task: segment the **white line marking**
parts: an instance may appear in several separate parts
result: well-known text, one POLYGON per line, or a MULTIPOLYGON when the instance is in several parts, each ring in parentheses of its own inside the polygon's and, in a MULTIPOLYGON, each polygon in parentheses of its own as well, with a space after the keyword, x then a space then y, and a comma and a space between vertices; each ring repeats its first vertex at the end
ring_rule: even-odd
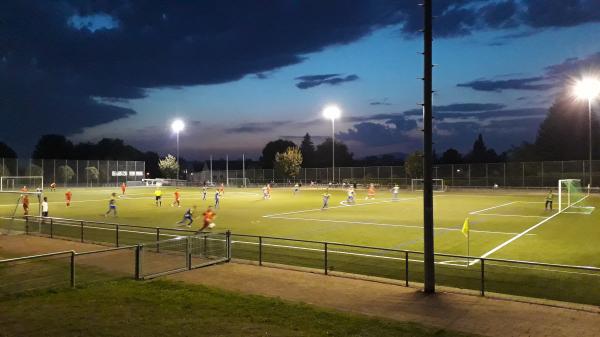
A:
MULTIPOLYGON (((395 200, 387 200, 376 202, 362 203, 350 205, 328 207, 328 209, 333 209, 349 207, 353 207, 370 205, 387 203, 399 201, 406 201, 420 199, 420 197, 416 197, 412 198, 403 198, 395 200)), ((321 211, 321 208, 316 208, 314 209, 310 209, 295 211, 288 212, 278 213, 264 215, 261 217, 267 218, 284 215, 304 213, 317 211, 321 211)))
POLYGON ((487 213, 479 213, 473 215, 484 216, 490 216, 509 217, 514 217, 533 218, 548 218, 544 216, 525 215, 506 214, 487 213))
POLYGON ((473 215, 476 214, 489 210, 498 208, 507 206, 512 204, 517 203, 517 201, 514 201, 510 202, 503 204, 487 208, 471 212, 469 214, 473 215))
MULTIPOLYGON (((287 217, 271 216, 268 218, 274 219, 295 220, 299 220, 321 222, 345 223, 352 224, 369 225, 389 227, 399 227, 408 228, 423 229, 423 226, 411 225, 392 224, 368 222, 356 221, 339 220, 321 219, 310 218, 292 217, 287 217)), ((471 232, 475 232, 491 234, 497 234, 514 235, 519 233, 509 232, 488 231, 478 230, 471 230, 471 232)), ((437 227, 433 228, 436 230, 457 231, 461 231, 461 228, 437 227)), ((528 234, 531 235, 536 235, 534 234, 528 234)))
MULTIPOLYGON (((557 216, 569 208, 586 199, 589 196, 585 196, 585 197, 568 207, 563 210, 563 211, 555 213, 555 214, 547 218, 528 228, 527 229, 501 244, 489 251, 479 257, 484 258, 492 254, 506 246, 535 229, 557 216)), ((476 263, 480 260, 475 260, 469 264, 472 265, 476 263)))

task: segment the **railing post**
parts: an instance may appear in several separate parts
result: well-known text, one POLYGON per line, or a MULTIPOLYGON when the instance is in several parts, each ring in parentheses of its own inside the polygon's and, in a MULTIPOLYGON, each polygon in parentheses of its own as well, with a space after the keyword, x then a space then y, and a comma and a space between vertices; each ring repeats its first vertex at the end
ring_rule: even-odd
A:
POLYGON ((159 243, 160 239, 160 227, 156 227, 156 252, 159 253, 160 251, 159 243))
POLYGON ((481 293, 481 296, 485 296, 485 271, 484 262, 485 260, 483 258, 479 261, 481 261, 481 277, 480 275, 481 281, 481 285, 480 289, 481 293))
POLYGON ((227 262, 230 262, 231 260, 232 245, 231 240, 231 232, 229 229, 226 233, 226 247, 227 251, 226 254, 227 262))
POLYGON ((135 252, 135 274, 134 276, 135 280, 140 280, 141 278, 141 274, 142 270, 141 265, 141 260, 142 256, 141 255, 142 246, 138 244, 136 247, 135 252))
POLYGON ((324 271, 325 275, 328 275, 328 243, 326 242, 324 242, 324 271))
POLYGON ((204 257, 208 257, 208 248, 207 244, 208 242, 207 237, 208 236, 204 235, 203 240, 203 253, 204 257))
POLYGON ((25 218, 25 228, 26 234, 29 234, 29 218, 27 215, 25 218))
POLYGON ((405 251, 405 286, 408 287, 409 285, 409 255, 408 251, 405 251))
POLYGON ((70 261, 70 287, 75 287, 75 252, 73 251, 71 252, 70 261))
POLYGON ((116 228, 116 239, 115 237, 116 243, 116 247, 119 247, 119 226, 117 223, 116 228))
POLYGON ((82 220, 80 223, 80 240, 83 244, 84 240, 84 223, 82 220))
POLYGON ((262 247, 263 249, 262 243, 263 239, 262 241, 262 236, 259 236, 259 266, 262 266, 262 247))
POLYGON ((50 226, 50 238, 53 238, 53 220, 51 217, 50 226))
POLYGON ((192 262, 191 244, 190 236, 186 236, 186 265, 188 270, 191 270, 192 262))

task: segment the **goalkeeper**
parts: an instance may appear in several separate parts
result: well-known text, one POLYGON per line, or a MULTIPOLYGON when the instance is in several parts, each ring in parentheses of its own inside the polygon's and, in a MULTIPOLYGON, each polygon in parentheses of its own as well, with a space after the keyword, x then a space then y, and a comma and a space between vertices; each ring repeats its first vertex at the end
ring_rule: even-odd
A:
POLYGON ((553 194, 552 190, 549 190, 548 194, 546 195, 545 202, 545 210, 552 210, 553 198, 553 194))
POLYGON ((193 208, 188 208, 184 214, 183 219, 176 224, 181 225, 179 224, 183 225, 186 221, 190 221, 186 224, 187 227, 191 227, 191 225, 193 222, 193 213, 195 212, 196 208, 196 206, 191 207, 193 208))

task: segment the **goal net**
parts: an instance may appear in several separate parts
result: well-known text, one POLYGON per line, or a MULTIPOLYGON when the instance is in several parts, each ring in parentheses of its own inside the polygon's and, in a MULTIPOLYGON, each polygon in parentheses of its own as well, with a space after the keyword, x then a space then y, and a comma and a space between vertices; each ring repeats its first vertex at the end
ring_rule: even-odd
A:
MULTIPOLYGON (((424 187, 424 179, 412 179, 411 182, 411 190, 414 191, 423 191, 424 187)), ((444 179, 433 179, 433 191, 436 192, 441 192, 445 191, 444 179)))
POLYGON ((250 182, 248 178, 229 178, 228 181, 229 186, 236 187, 247 187, 250 183, 250 182))
POLYGON ((574 213, 587 213, 586 210, 590 207, 584 207, 578 204, 588 196, 588 194, 582 186, 580 179, 563 179, 558 181, 558 203, 559 213, 571 208, 577 212, 574 213))
POLYGON ((41 202, 43 197, 41 192, 2 191, 0 191, 0 233, 9 234, 14 232, 39 231, 39 224, 41 220, 42 211, 41 202))
POLYGON ((0 191, 11 191, 34 192, 43 190, 43 176, 0 176, 0 191))

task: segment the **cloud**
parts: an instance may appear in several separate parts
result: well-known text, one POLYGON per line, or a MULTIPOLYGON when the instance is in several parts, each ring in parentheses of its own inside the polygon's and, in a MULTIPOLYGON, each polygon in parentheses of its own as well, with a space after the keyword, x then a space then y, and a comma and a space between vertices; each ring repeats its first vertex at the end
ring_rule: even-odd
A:
POLYGON ((460 83, 456 85, 460 87, 470 88, 477 91, 500 92, 507 90, 520 90, 543 91, 564 86, 569 83, 570 79, 578 77, 587 72, 600 72, 600 51, 582 58, 569 58, 558 64, 552 65, 545 67, 542 75, 533 77, 526 77, 507 79, 480 79, 465 83, 460 83))
POLYGON ((231 133, 256 133, 267 132, 271 131, 275 128, 285 125, 290 124, 292 121, 274 121, 270 122, 253 122, 245 123, 239 126, 225 129, 226 132, 231 133))
POLYGON ((295 86, 301 89, 306 89, 318 86, 323 84, 334 85, 338 85, 345 82, 350 82, 358 80, 359 78, 357 75, 353 74, 345 76, 338 74, 325 74, 321 75, 307 75, 294 78, 298 81, 295 86))

